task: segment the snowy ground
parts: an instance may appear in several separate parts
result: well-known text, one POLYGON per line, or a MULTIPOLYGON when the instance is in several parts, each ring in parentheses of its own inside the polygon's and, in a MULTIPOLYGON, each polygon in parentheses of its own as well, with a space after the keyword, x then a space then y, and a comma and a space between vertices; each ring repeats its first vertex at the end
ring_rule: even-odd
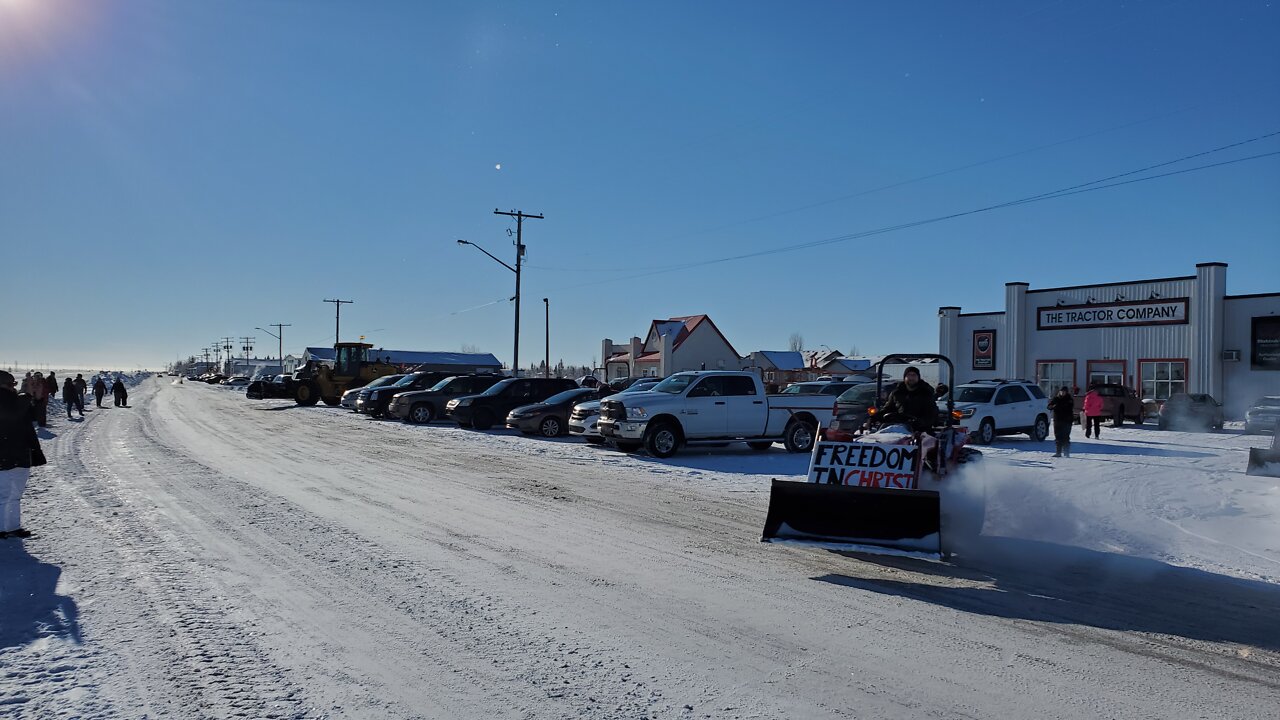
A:
POLYGON ((951 565, 758 543, 771 478, 803 475, 806 457, 725 449, 691 452, 663 462, 563 441, 375 421, 332 408, 297 408, 282 400, 248 401, 240 391, 152 378, 132 391, 129 408, 93 410, 84 424, 59 418, 44 435, 49 465, 36 471, 23 505, 30 541, 0 541, 0 716, 19 718, 825 718, 829 717, 1272 718, 1280 704, 1280 480, 1244 476, 1247 448, 1270 444, 1261 437, 1104 428, 1102 441, 1077 439, 1072 459, 1052 460, 1049 444, 1008 437, 985 451, 995 496, 982 546, 951 565))

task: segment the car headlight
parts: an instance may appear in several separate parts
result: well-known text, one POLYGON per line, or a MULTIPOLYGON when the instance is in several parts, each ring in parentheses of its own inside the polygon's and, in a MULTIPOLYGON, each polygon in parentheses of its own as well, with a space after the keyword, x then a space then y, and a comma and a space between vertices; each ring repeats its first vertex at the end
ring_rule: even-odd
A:
POLYGON ((966 418, 971 417, 975 414, 975 408, 969 407, 971 408, 965 408, 960 410, 961 416, 966 418))
POLYGON ((626 415, 629 420, 634 420, 647 418, 647 411, 642 407, 626 407, 626 415))
POLYGON ((465 399, 458 399, 450 401, 449 406, 452 407, 465 407, 471 405, 472 401, 469 399, 463 398, 465 399))

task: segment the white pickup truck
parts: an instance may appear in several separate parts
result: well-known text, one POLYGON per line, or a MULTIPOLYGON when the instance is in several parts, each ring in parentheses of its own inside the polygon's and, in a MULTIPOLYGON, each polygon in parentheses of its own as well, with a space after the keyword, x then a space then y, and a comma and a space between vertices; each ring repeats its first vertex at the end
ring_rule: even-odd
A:
POLYGON ((621 450, 634 451, 643 446, 653 457, 666 458, 675 454, 682 445, 720 445, 732 442, 746 442, 753 450, 764 451, 781 441, 790 452, 810 452, 819 426, 826 427, 833 418, 834 397, 819 395, 766 395, 758 377, 754 373, 738 371, 694 371, 675 373, 648 391, 616 395, 601 402, 601 414, 598 426, 602 435, 614 441, 621 450))

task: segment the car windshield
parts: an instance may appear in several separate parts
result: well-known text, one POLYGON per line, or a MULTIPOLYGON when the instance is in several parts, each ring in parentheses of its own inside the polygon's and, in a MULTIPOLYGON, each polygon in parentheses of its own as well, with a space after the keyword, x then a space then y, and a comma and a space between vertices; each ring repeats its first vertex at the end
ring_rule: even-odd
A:
POLYGON ((798 383, 789 386, 782 391, 782 394, 818 394, 819 389, 823 386, 818 384, 802 383, 798 383))
POLYGON ((585 388, 576 388, 556 394, 542 402, 549 405, 554 405, 568 402, 585 397, 592 394, 593 390, 585 388))
POLYGON ((397 375, 391 375, 378 378, 372 381, 365 386, 367 388, 372 388, 384 386, 398 381, 403 376, 397 375))
POLYGON ((453 382, 461 378, 455 377, 450 377, 441 380, 429 389, 429 391, 442 391, 453 382))
POLYGON ((968 386, 962 386, 955 389, 955 402, 986 403, 990 401, 994 393, 995 389, 990 387, 968 386))
POLYGON ((681 394, 697 379, 697 375, 675 375, 649 388, 652 391, 661 392, 671 394, 681 394))
POLYGON ((479 395, 486 396, 496 396, 501 394, 509 387, 519 380, 516 378, 507 378, 497 383, 486 390, 479 395))
POLYGON ((410 374, 404 376, 394 383, 393 382, 393 386, 404 386, 412 384, 416 377, 414 374, 410 374))
POLYGON ((855 404, 868 404, 872 403, 876 395, 876 386, 873 382, 861 385, 855 386, 845 391, 837 398, 837 402, 855 404))

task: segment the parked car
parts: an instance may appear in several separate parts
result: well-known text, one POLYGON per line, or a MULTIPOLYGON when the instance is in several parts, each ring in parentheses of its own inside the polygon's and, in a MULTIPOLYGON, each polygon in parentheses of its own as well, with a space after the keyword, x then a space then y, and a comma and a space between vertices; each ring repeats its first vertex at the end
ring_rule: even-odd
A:
MULTIPOLYGON (((1114 426, 1121 426, 1126 419, 1136 424, 1143 424, 1145 418, 1157 416, 1159 412, 1159 405, 1152 399, 1143 400, 1139 397, 1136 390, 1120 384, 1099 384, 1094 386, 1103 400, 1103 406, 1101 417, 1111 420, 1114 426)), ((1083 426, 1084 422, 1083 406, 1084 394, 1074 395, 1074 405, 1075 413, 1083 426)))
POLYGON ((237 387, 246 387, 250 382, 250 378, 246 376, 235 376, 224 379, 220 383, 221 385, 237 387))
POLYGON ((609 382, 608 385, 614 392, 620 392, 628 388, 635 383, 643 381, 649 381, 655 379, 649 376, 639 376, 635 377, 620 378, 609 382))
POLYGON ((355 412, 357 411, 357 402, 362 391, 367 389, 385 386, 396 382, 406 376, 403 374, 396 374, 379 377, 373 380, 363 386, 349 389, 344 392, 340 399, 340 406, 355 412))
MULTIPOLYGON (((571 435, 579 436, 589 443, 594 444, 603 444, 606 440, 601 434, 598 427, 601 403, 602 398, 615 394, 609 387, 601 386, 602 396, 601 400, 593 400, 580 403, 574 407, 569 419, 569 431, 571 435)), ((632 393, 648 390, 660 382, 660 378, 643 378, 621 392, 632 393)))
POLYGON ((359 394, 356 403, 356 411, 375 417, 383 416, 396 393, 428 389, 451 376, 455 373, 432 371, 417 371, 402 376, 394 382, 373 387, 366 385, 359 394))
POLYGON ((996 380, 970 381, 954 388, 954 409, 960 413, 960 423, 979 444, 990 444, 996 436, 1025 433, 1037 441, 1042 441, 1049 435, 1049 419, 1046 396, 1037 384, 1024 380, 996 380))
POLYGON ((1199 393, 1180 393, 1171 396, 1163 405, 1160 410, 1158 426, 1161 430, 1171 429, 1180 430, 1203 430, 1207 431, 1220 430, 1224 423, 1222 405, 1210 395, 1199 393))
POLYGON ((850 435, 864 425, 868 417, 868 409, 882 404, 897 383, 889 382, 883 384, 883 396, 877 398, 877 382, 863 382, 846 390, 836 398, 834 410, 835 417, 832 427, 843 435, 850 435))
POLYGON ((1246 434, 1261 433, 1276 433, 1280 425, 1280 395, 1260 397, 1245 413, 1245 425, 1244 430, 1246 434))
POLYGON ((778 394, 791 395, 825 395, 835 397, 856 386, 865 382, 865 380, 854 381, 842 380, 821 380, 817 381, 807 381, 790 384, 778 394))
POLYGON ((292 397, 291 378, 287 375, 280 374, 252 381, 246 388, 246 396, 251 399, 263 399, 292 397))
POLYGON ((541 402, 514 408, 506 417, 506 427, 517 429, 526 434, 538 433, 545 437, 556 437, 567 434, 570 415, 575 405, 581 402, 600 398, 602 393, 598 389, 577 387, 554 395, 541 402))
POLYGON ((615 395, 603 401, 599 428, 603 436, 613 439, 621 450, 635 450, 642 446, 654 457, 665 458, 675 454, 683 445, 720 445, 732 442, 746 442, 753 450, 766 451, 776 442, 783 442, 789 452, 808 452, 813 446, 818 428, 828 426, 834 416, 831 396, 766 395, 759 376, 747 371, 692 371, 675 373, 649 391, 615 395))
POLYGON ((562 378, 506 378, 479 394, 452 399, 446 405, 446 414, 461 426, 487 430, 516 407, 540 402, 562 391, 579 388, 574 379, 562 378))
POLYGON ((428 389, 398 393, 393 396, 386 410, 388 416, 416 424, 426 423, 445 417, 445 405, 452 399, 481 393, 505 378, 501 375, 495 374, 455 375, 445 379, 428 389))

